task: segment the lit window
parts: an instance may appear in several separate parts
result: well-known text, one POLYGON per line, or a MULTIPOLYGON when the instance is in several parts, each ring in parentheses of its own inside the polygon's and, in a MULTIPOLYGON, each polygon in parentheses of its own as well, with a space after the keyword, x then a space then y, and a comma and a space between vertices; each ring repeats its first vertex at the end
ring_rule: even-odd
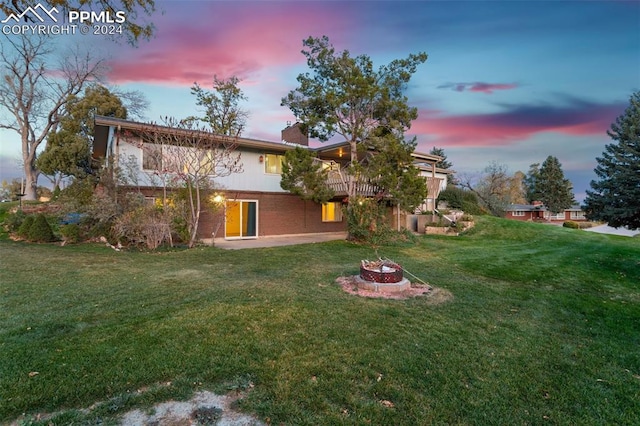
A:
POLYGON ((265 154, 265 173, 274 174, 282 174, 282 164, 284 157, 283 155, 271 154, 265 154))
POLYGON ((337 202, 322 203, 322 222, 342 222, 342 214, 341 203, 337 202))
POLYGON ((335 162, 336 161, 322 161, 322 169, 324 170, 335 171, 339 171, 340 169, 340 164, 335 162))

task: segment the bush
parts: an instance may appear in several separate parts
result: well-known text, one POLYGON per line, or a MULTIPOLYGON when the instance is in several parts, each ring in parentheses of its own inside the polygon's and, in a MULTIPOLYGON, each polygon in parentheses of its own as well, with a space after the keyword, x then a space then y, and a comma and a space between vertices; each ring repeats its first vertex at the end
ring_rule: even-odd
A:
POLYGON ((47 220, 46 216, 43 214, 37 214, 33 222, 28 231, 28 235, 27 236, 28 240, 36 242, 50 242, 55 240, 52 229, 47 220))
POLYGON ((79 225, 75 223, 71 224, 64 225, 60 227, 60 232, 62 236, 64 241, 68 243, 76 243, 81 241, 81 230, 79 225))
POLYGON ((35 218, 33 215, 25 215, 24 219, 18 228, 17 233, 20 238, 27 239, 29 238, 29 232, 34 222, 35 218))
POLYGON ((563 223, 563 227, 574 229, 580 229, 580 224, 574 221, 566 221, 563 223))
POLYGON ((3 222, 8 232, 17 232, 27 216, 22 210, 19 209, 13 213, 8 214, 3 222))
POLYGON ((468 190, 449 185, 444 191, 442 191, 439 196, 437 202, 446 202, 449 208, 454 209, 458 209, 468 213, 478 215, 487 213, 479 204, 476 194, 468 190))

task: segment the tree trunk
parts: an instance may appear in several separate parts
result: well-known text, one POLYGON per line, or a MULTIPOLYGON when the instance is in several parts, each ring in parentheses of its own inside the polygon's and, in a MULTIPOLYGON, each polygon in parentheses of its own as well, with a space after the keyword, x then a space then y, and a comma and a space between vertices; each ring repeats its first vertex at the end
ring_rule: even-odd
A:
POLYGON ((23 200, 37 200, 37 182, 39 173, 35 167, 35 166, 27 162, 24 165, 25 184, 23 200))
MULTIPOLYGON (((353 204, 357 196, 356 191, 356 166, 358 162, 357 147, 357 142, 354 138, 350 142, 350 152, 351 162, 349 167, 350 169, 347 174, 348 178, 347 185, 347 196, 348 200, 347 207, 347 215, 349 218, 351 214, 352 216, 353 204)), ((347 240, 353 240, 354 236, 351 230, 348 225, 347 234, 347 240)))

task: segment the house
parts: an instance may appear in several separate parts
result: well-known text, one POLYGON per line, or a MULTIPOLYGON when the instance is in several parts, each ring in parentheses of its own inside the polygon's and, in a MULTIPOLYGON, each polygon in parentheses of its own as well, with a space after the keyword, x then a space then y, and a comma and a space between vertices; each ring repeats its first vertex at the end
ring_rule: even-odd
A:
MULTIPOLYGON (((201 238, 222 237, 229 239, 243 239, 292 234, 340 232, 346 230, 346 222, 342 216, 342 203, 346 194, 336 180, 336 198, 323 204, 303 200, 280 187, 283 156, 288 151, 300 147, 315 152, 319 160, 330 170, 337 170, 347 165, 350 158, 349 143, 341 143, 313 148, 309 146, 308 139, 300 124, 289 125, 282 132, 282 140, 277 142, 246 138, 233 138, 234 152, 239 154, 243 171, 214 179, 214 184, 224 198, 225 211, 224 224, 218 231, 213 215, 203 210, 198 234, 201 238)), ((180 129, 100 116, 95 116, 93 156, 98 159, 111 158, 121 162, 133 159, 138 168, 137 185, 148 197, 158 196, 159 189, 152 176, 163 166, 153 154, 160 152, 167 147, 156 143, 147 136, 152 132, 156 135, 177 133, 180 129)), ((428 205, 433 204, 441 189, 446 187, 447 172, 434 167, 441 157, 416 153, 414 156, 426 179, 429 189, 429 198, 424 202, 428 205)), ((212 144, 229 142, 230 138, 199 131, 198 137, 209 138, 212 144)))
POLYGON ((537 201, 530 205, 522 204, 512 204, 507 208, 505 217, 509 219, 525 221, 544 221, 553 222, 576 221, 586 221, 585 213, 578 204, 557 214, 554 214, 547 210, 543 203, 537 201))

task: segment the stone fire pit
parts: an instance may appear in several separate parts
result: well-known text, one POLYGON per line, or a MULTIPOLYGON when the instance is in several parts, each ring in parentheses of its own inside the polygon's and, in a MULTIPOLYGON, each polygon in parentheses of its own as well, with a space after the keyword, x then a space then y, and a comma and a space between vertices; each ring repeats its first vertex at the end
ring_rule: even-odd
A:
POLYGON ((360 268, 360 274, 356 279, 357 286, 364 290, 380 292, 401 292, 410 288, 411 284, 403 275, 403 271, 402 267, 394 262, 381 259, 377 261, 362 260, 360 268))

